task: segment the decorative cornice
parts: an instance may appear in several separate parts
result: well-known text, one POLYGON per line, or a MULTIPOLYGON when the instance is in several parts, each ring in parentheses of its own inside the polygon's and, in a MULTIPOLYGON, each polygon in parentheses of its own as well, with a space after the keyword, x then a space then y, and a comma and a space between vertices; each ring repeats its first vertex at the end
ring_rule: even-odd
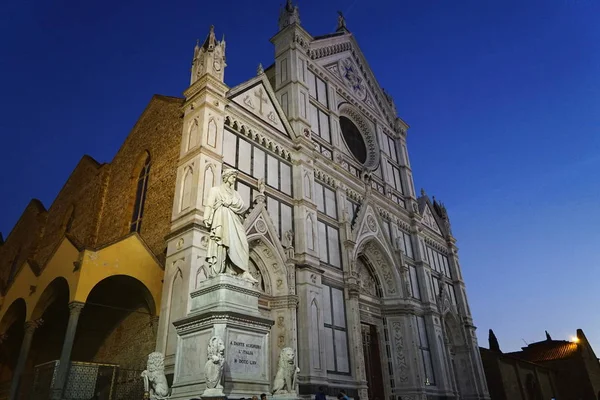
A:
POLYGON ((298 296, 294 295, 285 296, 279 297, 274 299, 269 302, 271 309, 275 310, 278 309, 282 309, 297 308, 299 303, 298 296))
POLYGON ((275 321, 267 318, 256 316, 254 317, 235 312, 209 312, 202 315, 193 315, 177 321, 174 321, 173 324, 176 328, 178 334, 197 331, 203 328, 209 327, 219 323, 231 323, 235 325, 241 325, 251 330, 266 331, 270 330, 275 321))
POLYGON ((208 293, 223 289, 241 293, 244 294, 253 296, 258 298, 261 293, 255 290, 246 288, 239 286, 227 283, 215 283, 215 284, 199 290, 194 291, 190 293, 191 298, 199 297, 208 293))
POLYGON ((352 44, 348 42, 343 43, 339 43, 327 46, 324 46, 316 48, 310 48, 307 53, 312 60, 318 59, 333 55, 346 51, 352 51, 352 44))
POLYGON ((314 168, 314 174, 315 178, 321 181, 334 188, 337 188, 338 184, 336 180, 322 171, 316 168, 314 168))
POLYGON ((363 200, 363 195, 362 197, 359 193, 348 187, 347 186, 345 191, 347 197, 352 200, 359 203, 360 204, 362 204, 363 200))
POLYGON ((249 138, 263 147, 273 152, 288 161, 292 161, 291 153, 281 145, 275 142, 263 134, 259 132, 254 128, 250 128, 238 121, 231 115, 225 115, 225 126, 249 138))
POLYGON ((447 256, 449 254, 447 246, 445 244, 441 244, 437 241, 432 239, 427 236, 423 236, 425 243, 438 251, 443 254, 447 256))

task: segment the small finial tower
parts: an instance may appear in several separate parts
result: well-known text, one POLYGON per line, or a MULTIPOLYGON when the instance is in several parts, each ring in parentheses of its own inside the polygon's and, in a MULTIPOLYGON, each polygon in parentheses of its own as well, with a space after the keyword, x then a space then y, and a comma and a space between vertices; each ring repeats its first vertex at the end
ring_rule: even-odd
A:
POLYGON ((264 69, 261 62, 260 64, 259 62, 257 69, 257 76, 264 74, 264 69))
POLYGON ((546 329, 545 333, 547 342, 548 341, 552 341, 552 339, 550 335, 546 329))
POLYGON ((489 338, 488 336, 489 346, 490 350, 498 352, 502 353, 501 352, 497 338, 494 333, 492 329, 489 329, 489 338))
POLYGON ((280 32, 286 27, 294 23, 300 25, 299 9, 297 5, 293 7, 291 0, 287 0, 285 6, 281 9, 278 23, 280 32))
POLYGON ((348 31, 345 18, 342 12, 343 11, 338 11, 338 20, 337 25, 336 32, 344 31, 348 31))
POLYGON ((197 42, 194 51, 194 56, 192 66, 190 85, 196 81, 202 76, 207 73, 211 74, 217 78, 222 82, 224 81, 224 70, 226 66, 225 59, 225 41, 224 36, 221 41, 217 41, 215 37, 214 26, 211 25, 209 33, 203 45, 199 47, 199 42, 197 42))

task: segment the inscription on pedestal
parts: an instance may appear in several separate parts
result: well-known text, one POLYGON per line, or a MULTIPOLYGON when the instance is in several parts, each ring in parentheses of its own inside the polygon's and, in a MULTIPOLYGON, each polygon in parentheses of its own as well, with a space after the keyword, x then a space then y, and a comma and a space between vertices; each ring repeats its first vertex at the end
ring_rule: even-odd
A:
POLYGON ((255 335, 247 333, 234 332, 230 331, 228 336, 227 351, 227 355, 229 371, 232 379, 266 379, 265 363, 266 345, 265 337, 262 335, 255 335))

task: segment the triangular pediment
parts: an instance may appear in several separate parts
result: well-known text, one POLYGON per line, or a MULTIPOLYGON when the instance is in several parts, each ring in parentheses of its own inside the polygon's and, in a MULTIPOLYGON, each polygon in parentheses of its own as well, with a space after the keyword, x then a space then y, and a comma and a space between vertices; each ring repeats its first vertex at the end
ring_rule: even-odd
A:
POLYGON ((343 85, 345 91, 366 106, 369 110, 382 117, 387 121, 389 127, 393 129, 397 116, 397 111, 393 100, 381 87, 375 77, 356 41, 351 33, 346 33, 342 35, 336 35, 313 41, 310 45, 311 59, 329 72, 343 85))
POLYGON ((441 230, 433 213, 429 204, 427 204, 423 212, 423 223, 428 227, 438 234, 442 236, 442 230, 441 230))
POLYGON ((274 224, 272 219, 267 210, 263 197, 262 199, 257 199, 257 200, 250 211, 246 216, 244 222, 247 237, 251 240, 252 237, 261 236, 270 243, 277 251, 282 260, 286 261, 287 257, 281 241, 278 236, 277 229, 274 224))
POLYGON ((380 218, 373 207, 368 203, 362 205, 356 218, 356 222, 353 231, 354 240, 357 244, 363 242, 366 237, 373 236, 377 238, 388 249, 392 248, 390 239, 388 239, 389 233, 384 231, 384 226, 381 222, 380 218))
POLYGON ((292 129, 282 109, 268 80, 264 74, 262 74, 250 80, 231 89, 228 94, 229 99, 272 127, 289 137, 294 137, 292 129))

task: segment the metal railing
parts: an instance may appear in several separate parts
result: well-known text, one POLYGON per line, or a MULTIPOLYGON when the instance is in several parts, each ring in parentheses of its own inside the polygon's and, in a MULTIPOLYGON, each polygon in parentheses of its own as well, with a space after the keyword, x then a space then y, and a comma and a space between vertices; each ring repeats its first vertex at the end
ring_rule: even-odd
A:
POLYGON ((0 400, 7 400, 9 397, 11 383, 10 379, 9 381, 0 382, 0 400))
MULTIPOLYGON (((63 399, 74 400, 127 400, 142 399, 144 394, 143 379, 140 377, 142 370, 125 369, 113 364, 88 363, 80 362, 71 362, 70 368, 63 394, 63 399)), ((22 385, 20 400, 44 400, 50 398, 59 363, 58 361, 52 361, 35 367, 32 381, 30 385, 22 385), (24 393, 27 386, 31 389, 29 393, 24 393)))

